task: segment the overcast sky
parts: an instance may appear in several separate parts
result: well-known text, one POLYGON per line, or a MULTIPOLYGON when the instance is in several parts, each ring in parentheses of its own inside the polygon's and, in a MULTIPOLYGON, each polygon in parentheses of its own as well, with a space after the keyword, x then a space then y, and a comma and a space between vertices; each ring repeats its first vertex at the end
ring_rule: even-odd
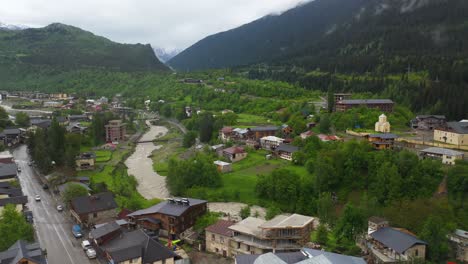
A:
POLYGON ((0 22, 7 24, 19 24, 37 27, 47 25, 54 22, 59 22, 76 26, 118 42, 129 43, 150 43, 154 47, 160 47, 168 49, 184 49, 201 39, 209 35, 239 26, 271 13, 280 13, 301 3, 306 0, 0 0, 0 22))

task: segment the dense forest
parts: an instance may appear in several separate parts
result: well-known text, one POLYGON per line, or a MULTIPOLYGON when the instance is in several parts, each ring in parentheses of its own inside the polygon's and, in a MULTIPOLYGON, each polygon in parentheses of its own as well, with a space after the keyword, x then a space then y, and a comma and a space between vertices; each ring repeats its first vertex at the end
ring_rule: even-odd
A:
POLYGON ((11 68, 10 74, 16 72, 19 78, 26 70, 35 68, 25 67, 29 65, 40 66, 48 66, 57 71, 96 68, 101 68, 110 70, 129 71, 150 71, 161 70, 165 71, 169 69, 159 61, 155 55, 150 45, 135 44, 135 45, 115 43, 107 39, 75 27, 57 23, 41 28, 33 28, 21 30, 0 30, 0 64, 1 68, 11 68))

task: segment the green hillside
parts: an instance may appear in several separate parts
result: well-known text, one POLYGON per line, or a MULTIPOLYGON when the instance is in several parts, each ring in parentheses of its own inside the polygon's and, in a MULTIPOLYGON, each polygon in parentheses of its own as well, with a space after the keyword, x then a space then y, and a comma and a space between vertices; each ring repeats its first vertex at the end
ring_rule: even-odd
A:
POLYGON ((99 68, 108 70, 125 71, 162 71, 169 70, 156 57, 150 45, 136 44, 120 44, 75 27, 57 23, 41 28, 33 28, 22 30, 0 30, 0 68, 6 68, 10 70, 10 74, 15 69, 22 69, 20 71, 23 75, 25 70, 30 69, 37 66, 44 67, 58 71, 64 71, 88 68, 99 68))

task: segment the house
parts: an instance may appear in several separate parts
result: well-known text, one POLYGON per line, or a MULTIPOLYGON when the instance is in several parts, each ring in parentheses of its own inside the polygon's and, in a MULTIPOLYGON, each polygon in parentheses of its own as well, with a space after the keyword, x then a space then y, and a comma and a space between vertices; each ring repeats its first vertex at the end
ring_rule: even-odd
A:
POLYGON ((95 227, 95 228, 90 231, 89 236, 90 240, 92 240, 97 246, 104 244, 108 241, 109 241, 122 234, 122 230, 120 225, 115 221, 113 221, 106 223, 95 227))
POLYGON ((212 225, 205 228, 206 240, 206 251, 221 255, 224 257, 230 257, 232 256, 229 245, 231 237, 233 236, 233 232, 228 228, 236 223, 235 222, 226 220, 217 220, 219 221, 212 225))
POLYGON ((231 139, 233 135, 233 128, 231 127, 223 127, 219 132, 219 138, 222 142, 226 142, 230 140, 232 140, 231 139))
POLYGON ((185 231, 193 226, 196 220, 207 212, 207 202, 208 201, 190 198, 171 198, 149 208, 136 211, 128 215, 129 221, 131 224, 136 225, 138 220, 144 218, 152 218, 161 221, 161 235, 168 237, 170 236, 173 238, 178 237, 185 231))
POLYGON ((374 148, 379 150, 386 149, 392 149, 394 145, 395 139, 399 137, 398 136, 394 134, 386 133, 388 134, 372 134, 368 136, 368 141, 372 144, 374 148))
POLYGON ((227 148, 222 151, 222 154, 225 158, 234 163, 243 159, 246 158, 248 153, 242 147, 232 146, 234 147, 227 148))
POLYGON ((43 103, 43 107, 48 108, 58 108, 62 106, 63 106, 63 102, 59 101, 46 101, 44 102, 43 103))
POLYGON ((214 163, 217 167, 217 170, 222 173, 232 172, 232 164, 230 163, 225 162, 217 160, 218 161, 214 161, 214 163))
POLYGON ((337 102, 345 100, 351 99, 352 94, 350 93, 335 93, 334 96, 334 106, 333 110, 335 111, 335 109, 337 102))
POLYGON ((446 117, 443 115, 419 115, 414 118, 416 119, 411 120, 411 126, 413 129, 424 130, 433 130, 437 128, 442 128, 446 127, 447 123, 446 117))
POLYGON ((70 123, 85 122, 89 121, 89 120, 87 116, 88 115, 69 115, 67 118, 70 123))
POLYGON ((16 163, 0 163, 0 182, 8 182, 16 180, 17 176, 17 171, 18 167, 17 167, 16 163))
POLYGON ((7 151, 0 152, 0 163, 6 164, 7 163, 14 163, 14 159, 12 153, 11 155, 10 151, 6 150, 7 151))
POLYGON ((248 137, 251 139, 258 140, 264 137, 277 135, 276 134, 279 129, 279 127, 275 126, 260 126, 258 127, 248 128, 248 137))
POLYGON ((394 103, 392 100, 388 99, 359 99, 355 100, 349 99, 345 99, 343 100, 337 101, 335 105, 335 111, 338 112, 343 112, 353 108, 362 107, 362 106, 373 109, 377 109, 383 112, 385 112, 389 113, 393 112, 394 103))
POLYGON ((249 131, 248 129, 236 128, 234 129, 233 130, 233 134, 232 136, 234 140, 242 140, 246 139, 249 133, 249 131))
POLYGON ((263 149, 268 150, 274 150, 280 145, 284 142, 284 139, 274 136, 265 136, 267 137, 262 137, 260 140, 260 145, 263 149))
POLYGON ((365 248, 375 263, 403 263, 407 261, 410 262, 415 259, 425 260, 426 249, 427 243, 418 239, 415 235, 404 229, 393 228, 388 226, 388 222, 384 219, 377 217, 371 217, 369 221, 368 233, 365 241, 361 241, 361 245, 365 248))
POLYGON ((300 134, 300 137, 305 140, 306 139, 314 135, 314 134, 313 132, 309 130, 309 131, 304 132, 300 134))
POLYGON ((4 145, 7 146, 13 146, 18 144, 21 143, 22 140, 25 133, 22 129, 16 128, 5 128, 0 134, 0 140, 2 140, 4 145))
POLYGON ((375 131, 377 132, 386 133, 390 133, 391 127, 390 123, 387 120, 387 116, 384 114, 383 114, 379 116, 379 118, 378 122, 375 123, 375 131))
POLYGON ((96 156, 95 153, 89 152, 84 152, 86 153, 82 153, 75 158, 75 162, 76 168, 77 171, 86 170, 94 170, 96 160, 96 156))
POLYGON ((317 137, 323 142, 336 141, 340 141, 341 139, 341 138, 335 135, 328 135, 322 134, 318 134, 317 137))
POLYGON ((15 206, 16 210, 19 212, 23 212, 24 208, 28 201, 28 200, 27 196, 24 196, 22 191, 21 188, 17 188, 12 186, 9 182, 1 182, 3 183, 1 187, 0 188, 0 215, 1 215, 4 208, 7 204, 11 204, 15 206))
POLYGON ((133 263, 140 264, 152 263, 159 264, 174 264, 176 259, 180 259, 181 258, 172 251, 158 242, 149 237, 143 230, 136 230, 131 232, 125 232, 119 235, 99 246, 99 249, 108 261, 108 263, 121 264, 133 263))
POLYGON ((454 165, 455 165, 456 160, 462 160, 464 157, 464 153, 448 149, 436 147, 430 147, 420 151, 420 155, 422 158, 439 159, 441 160, 443 164, 454 165))
POLYGON ((310 240, 310 234, 317 224, 315 218, 296 214, 291 215, 279 215, 268 221, 259 218, 249 217, 229 227, 233 232, 233 236, 230 242, 230 249, 233 255, 246 254, 263 254, 269 252, 277 252, 298 250, 310 240))
POLYGON ((299 251, 293 252, 271 253, 271 252, 260 255, 259 254, 253 255, 239 255, 235 257, 235 264, 279 264, 364 264, 367 262, 362 258, 334 253, 321 250, 317 250, 308 248, 303 248, 299 251))
POLYGON ((234 111, 227 109, 225 109, 221 111, 221 114, 224 115, 230 113, 234 113, 234 111))
POLYGON ((113 194, 109 192, 101 193, 89 196, 85 196, 77 197, 71 200, 71 204, 70 213, 77 223, 82 224, 89 227, 100 223, 104 223, 115 219, 117 215, 117 205, 113 197, 113 194))
POLYGON ((18 241, 6 250, 7 251, 0 252, 0 263, 3 264, 48 264, 47 259, 45 251, 41 249, 39 243, 29 243, 23 240, 18 240, 18 241))
POLYGON ((211 146, 211 150, 218 154, 218 156, 220 152, 221 153, 223 148, 224 148, 225 145, 223 144, 217 144, 219 145, 215 145, 211 146))
POLYGON ((126 129, 126 125, 120 120, 111 120, 108 125, 105 125, 106 137, 106 141, 109 142, 116 142, 125 140, 126 129))
POLYGON ((35 131, 39 128, 46 130, 51 126, 52 120, 48 119, 31 119, 30 121, 31 127, 27 130, 35 131))
POLYGON ((68 97, 69 96, 65 93, 52 93, 54 94, 50 94, 49 98, 52 99, 67 99, 68 97))
POLYGON ((199 79, 189 78, 184 78, 186 79, 182 79, 180 82, 188 84, 199 84, 203 83, 203 80, 199 79))
POLYGON ((438 141, 450 144, 461 146, 468 146, 468 121, 463 122, 448 122, 447 127, 443 128, 438 128, 434 129, 434 141, 438 141))
POLYGON ((70 124, 66 126, 66 130, 68 133, 79 134, 84 134, 88 128, 83 126, 82 127, 80 123, 70 123, 70 124))
POLYGON ((291 161, 293 160, 293 154, 298 151, 299 151, 299 147, 293 145, 287 144, 280 144, 275 150, 276 155, 281 158, 286 160, 291 161))
POLYGON ((453 233, 449 235, 449 239, 453 246, 454 246, 456 254, 456 259, 460 261, 465 263, 468 262, 468 232, 463 230, 457 229, 453 232, 453 233))
POLYGON ((288 136, 292 134, 293 132, 293 131, 292 127, 286 124, 283 124, 281 127, 283 135, 288 136))

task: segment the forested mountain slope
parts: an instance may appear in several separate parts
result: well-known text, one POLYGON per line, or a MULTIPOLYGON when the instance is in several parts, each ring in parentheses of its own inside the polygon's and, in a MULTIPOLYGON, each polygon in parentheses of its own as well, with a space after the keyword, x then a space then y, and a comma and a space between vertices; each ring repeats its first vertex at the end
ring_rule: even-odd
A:
POLYGON ((21 68, 23 71, 35 66, 42 66, 58 70, 70 70, 86 68, 97 68, 124 71, 143 71, 166 70, 168 69, 160 62, 155 55, 150 45, 134 44, 120 44, 75 27, 57 23, 41 28, 32 28, 21 30, 10 30, 0 29, 0 67, 3 69, 21 68))

